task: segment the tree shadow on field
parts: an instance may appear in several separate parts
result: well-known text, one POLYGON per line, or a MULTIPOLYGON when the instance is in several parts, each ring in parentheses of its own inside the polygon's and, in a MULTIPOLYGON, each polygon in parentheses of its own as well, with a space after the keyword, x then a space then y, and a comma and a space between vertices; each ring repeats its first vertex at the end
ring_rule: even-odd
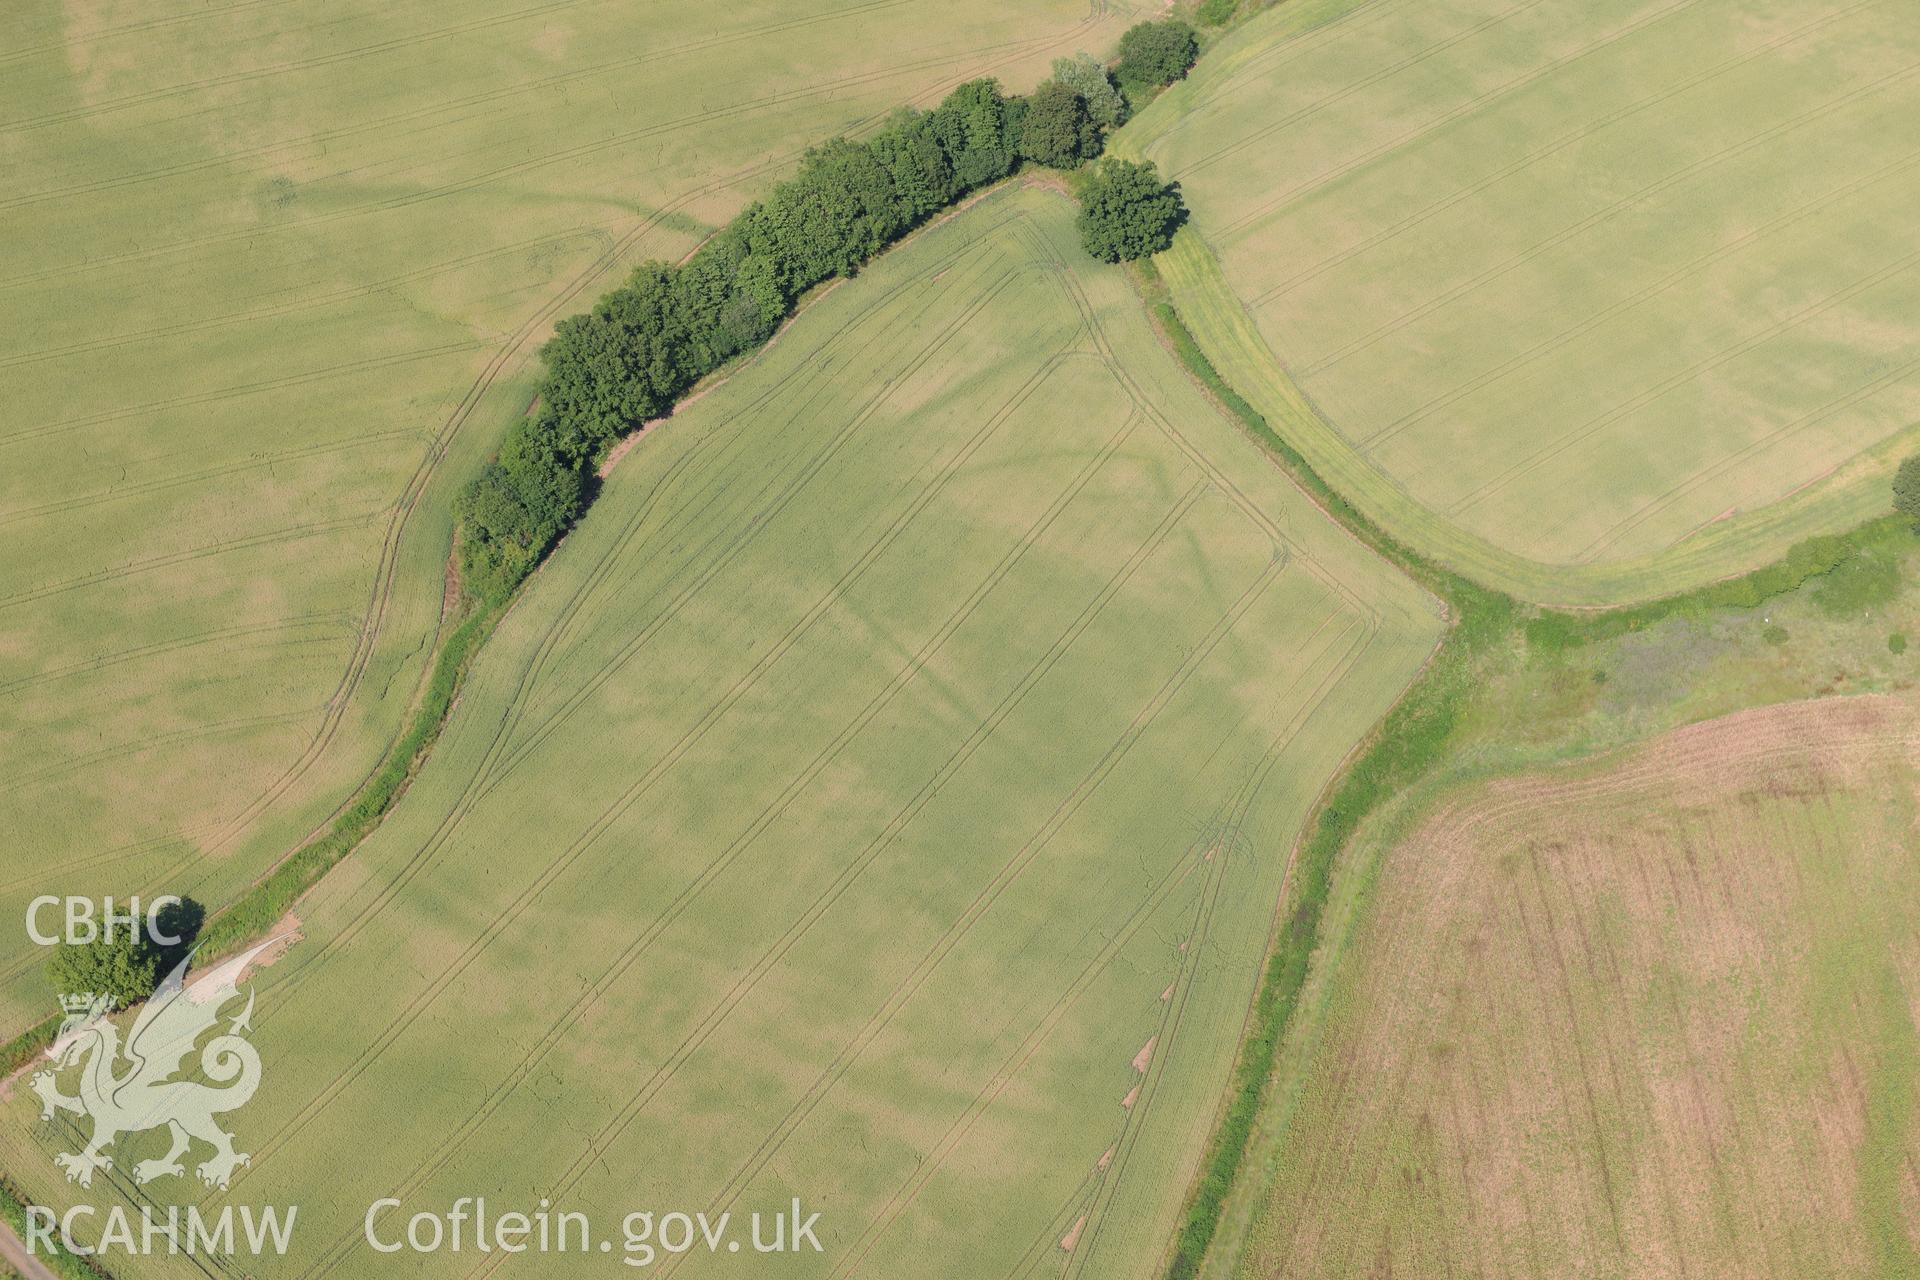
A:
POLYGON ((163 979, 190 955, 205 920, 206 913, 203 905, 188 896, 161 908, 155 917, 153 935, 147 939, 148 952, 154 958, 157 975, 163 979), (163 945, 159 938, 171 939, 163 945))

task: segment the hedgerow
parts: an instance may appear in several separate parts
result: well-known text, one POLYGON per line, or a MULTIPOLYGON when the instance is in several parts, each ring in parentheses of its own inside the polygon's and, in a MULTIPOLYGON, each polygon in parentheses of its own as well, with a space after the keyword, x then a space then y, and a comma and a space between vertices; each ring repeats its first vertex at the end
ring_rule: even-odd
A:
POLYGON ((1816 580, 1851 607, 1886 594, 1882 563, 1894 563, 1913 546, 1912 534, 1900 515, 1869 522, 1845 534, 1810 538, 1792 547, 1783 559, 1739 577, 1638 606, 1580 612, 1536 609, 1441 567, 1398 542, 1335 491, 1265 418, 1221 377, 1169 302, 1152 305, 1173 350, 1192 373, 1338 522, 1447 602, 1454 624, 1427 667, 1322 796, 1296 852, 1287 910, 1263 973, 1225 1107, 1174 1241, 1166 1273, 1170 1280, 1197 1277, 1242 1164, 1278 1051, 1304 988, 1338 858, 1368 818, 1439 766, 1489 657, 1523 640, 1532 649, 1564 650, 1609 639, 1671 616, 1756 607, 1816 580))
MULTIPOLYGON (((767 340, 809 288, 852 273, 890 243, 966 194, 1009 175, 1023 159, 1068 168, 1099 152, 1102 133, 1083 93, 1058 79, 1045 82, 1031 98, 1007 98, 994 80, 963 83, 930 112, 901 109, 875 137, 859 142, 840 137, 807 152, 797 174, 748 207, 682 265, 647 262, 587 312, 563 320, 541 353, 547 366, 534 415, 513 426, 497 456, 459 497, 463 580, 472 594, 495 604, 512 592, 581 512, 590 498, 592 470, 616 440, 667 411, 701 379, 767 340)), ((1085 79, 1086 69, 1070 62, 1075 78, 1085 79)))

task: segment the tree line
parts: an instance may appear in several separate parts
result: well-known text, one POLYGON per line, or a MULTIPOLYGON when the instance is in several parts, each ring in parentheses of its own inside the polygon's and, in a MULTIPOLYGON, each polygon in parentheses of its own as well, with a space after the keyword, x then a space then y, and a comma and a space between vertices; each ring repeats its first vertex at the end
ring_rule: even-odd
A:
MULTIPOLYGON (((1027 97, 1007 96, 992 78, 964 82, 929 112, 903 108, 875 135, 861 142, 841 137, 807 151, 796 176, 773 187, 679 265, 647 261, 588 311, 564 319, 541 352, 546 367, 533 414, 514 425, 496 456, 456 499, 462 573, 467 590, 490 603, 502 600, 524 579, 588 502, 594 468, 617 439, 665 412, 701 378, 766 341, 807 289, 850 273, 931 215, 1028 163, 1070 170, 1099 155, 1105 133, 1126 119, 1128 101, 1184 75, 1198 50, 1191 28, 1173 21, 1141 24, 1125 36, 1116 74, 1086 53, 1056 61, 1053 76, 1027 97)), ((1181 214, 1177 195, 1146 166, 1106 159, 1082 181, 1081 233, 1091 253, 1111 261, 1164 249, 1181 214)))

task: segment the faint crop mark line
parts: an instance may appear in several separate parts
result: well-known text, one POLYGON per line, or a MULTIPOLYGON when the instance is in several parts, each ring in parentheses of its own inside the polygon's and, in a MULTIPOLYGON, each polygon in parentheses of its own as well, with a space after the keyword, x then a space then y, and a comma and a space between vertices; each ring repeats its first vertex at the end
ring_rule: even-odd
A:
MULTIPOLYGON (((1612 220, 1615 216, 1726 161, 1762 147, 1920 72, 1920 62, 1855 88, 1808 111, 1692 163, 1605 206, 1538 243, 1340 347, 1300 371, 1301 379, 1310 379, 1456 301, 1505 276, 1545 254, 1612 220)), ((1901 168, 1905 161, 1887 166, 1883 172, 1901 168)), ((1735 245, 1750 241, 1758 232, 1751 232, 1735 245)), ((1711 253, 1694 265, 1712 261, 1711 253)))
MULTIPOLYGON (((491 780, 497 768, 494 763, 505 748, 506 736, 517 722, 526 702, 531 685, 565 622, 549 630, 528 670, 523 673, 512 703, 488 748, 487 758, 469 783, 465 793, 419 852, 403 867, 389 887, 343 931, 343 940, 350 940, 366 922, 370 913, 377 913, 416 872, 462 821, 477 799, 481 785, 491 780)), ((298 988, 309 969, 324 960, 332 943, 313 952, 313 958, 295 970, 284 989, 298 988)), ((689 592, 697 589, 703 582, 696 582, 666 607, 650 626, 663 625, 665 619, 681 607, 689 592)), ((758 530, 733 533, 731 542, 723 554, 727 559, 738 553, 758 530)), ((784 497, 776 496, 776 501, 785 502, 805 479, 804 474, 800 479, 788 481, 784 497)), ((822 449, 829 452, 845 437, 843 433, 823 443, 822 449)), ((672 469, 676 473, 690 460, 683 457, 672 469)), ((637 517, 628 536, 640 527, 641 520, 637 517)), ((708 441, 703 440, 696 450, 704 449, 708 441)), ((575 600, 584 599, 584 594, 576 592, 575 600)), ((960 252, 971 250, 971 244, 960 252)))
POLYGON ((1220 229, 1213 238, 1220 243, 1278 213, 1285 206, 1410 143, 1441 130, 1480 111, 1486 105, 1509 96, 1569 66, 1694 6, 1700 0, 1678 0, 1650 13, 1570 53, 1553 60, 1462 103, 1438 117, 1299 184, 1286 188, 1220 229))
POLYGON ((1900 366, 1857 389, 1822 405, 1796 419, 1773 430, 1739 450, 1717 461, 1661 494, 1591 542, 1576 557, 1576 563, 1589 563, 1632 530, 1664 510, 1701 485, 1720 476, 1811 425, 1823 421, 1874 397, 1880 392, 1910 378, 1920 370, 1920 358, 1900 366))
MULTIPOLYGON (((775 797, 737 837, 690 882, 579 998, 468 1120, 422 1165, 417 1167, 402 1186, 411 1192, 445 1166, 577 1024, 700 894, 773 824, 776 819, 916 677, 1037 542, 1132 433, 1132 421, 1126 422, 941 626, 852 721, 775 797)), ((351 1231, 335 1243, 322 1270, 330 1270, 358 1241, 351 1231)))
POLYGON ((460 36, 593 3, 598 0, 550 0, 546 3, 502 14, 473 19, 414 34, 264 67, 230 72, 127 95, 104 102, 0 123, 0 136, 36 130, 58 124, 86 120, 149 103, 308 70, 327 67, 354 60, 460 36))
MULTIPOLYGON (((64 863, 54 868, 36 866, 24 874, 10 881, 0 883, 0 893, 8 893, 45 883, 49 869, 70 874, 134 857, 188 841, 199 832, 191 830, 174 833, 117 846, 94 856, 64 863)), ((11 977, 41 963, 45 957, 36 951, 10 963, 5 975, 11 977)))
POLYGON ((289 301, 220 314, 215 316, 100 337, 87 341, 21 352, 0 359, 0 369, 23 366, 168 339, 236 325, 246 325, 385 293, 404 286, 505 256, 526 253, 584 238, 611 244, 612 237, 599 228, 580 228, 469 254, 379 280, 314 294, 295 296, 289 301))
POLYGON ((121 567, 92 572, 0 598, 0 611, 69 592, 146 573, 203 558, 313 537, 369 524, 367 517, 351 517, 340 520, 317 522, 244 538, 227 540, 184 551, 135 561, 121 567))
MULTIPOLYGON (((1001 1063, 970 1102, 915 1165, 912 1175, 893 1193, 830 1274, 834 1280, 855 1273, 891 1226, 905 1213, 979 1121, 1052 1036, 1071 1009, 1199 865, 1198 848, 1189 848, 1180 855, 1145 899, 1135 907, 1001 1063)), ((1227 859, 1222 851, 1202 880, 1198 918, 1187 934, 1190 944, 1203 921, 1210 919, 1227 859)), ((867 1045, 856 1042, 833 1074, 828 1089, 867 1045)), ((730 1189, 722 1207, 729 1207, 746 1188, 746 1178, 730 1189)), ((1183 978, 1190 980, 1194 958, 1190 953, 1179 967, 1183 978)), ((1152 1065, 1157 1066, 1166 1045, 1161 1040, 1152 1065)))
POLYGON ((1615 318, 1761 242, 1765 238, 1793 224, 1813 216, 1875 184, 1920 165, 1920 152, 1914 153, 1776 217, 1686 263, 1562 331, 1520 351, 1484 373, 1425 402, 1372 435, 1358 438, 1361 446, 1369 451, 1427 418, 1506 378, 1615 318))
MULTIPOLYGON (((848 888, 941 791, 1032 689, 1038 685, 1207 490, 1204 484, 1194 485, 1117 575, 934 775, 773 947, 766 951, 625 1106, 589 1143, 551 1194, 556 1203, 566 1194, 758 984, 838 901, 848 888)), ((1173 673, 1125 731, 981 895, 991 901, 1024 870, 1135 745, 1198 666, 1278 574, 1272 563, 1173 673)))
POLYGON ((395 440, 417 438, 414 430, 401 429, 308 446, 233 462, 199 471, 83 494, 40 506, 0 512, 0 527, 28 520, 40 520, 99 505, 136 498, 221 478, 369 447, 395 440))
POLYGON ((0 699, 31 687, 178 650, 237 639, 322 626, 338 630, 344 620, 338 613, 316 612, 273 621, 236 626, 195 633, 57 666, 48 667, 0 684, 0 699))
POLYGON ((1649 389, 1584 422, 1500 472, 1450 507, 1447 515, 1455 517, 1480 504, 1523 475, 1684 386, 1800 325, 1909 270, 1920 258, 1918 250, 1791 313, 1774 324, 1675 373, 1649 389))
POLYGON ((48 53, 66 53, 80 46, 139 32, 200 20, 222 18, 247 10, 277 7, 298 0, 240 0, 236 3, 213 7, 201 8, 185 13, 133 22, 30 46, 23 46, 0 54, 0 66, 48 53))
MULTIPOLYGON (((1034 47, 1055 42, 1049 37, 941 55, 881 71, 867 72, 701 112, 523 159, 442 185, 415 189, 381 200, 259 226, 240 227, 145 248, 128 250, 0 279, 1 290, 219 244, 260 243, 265 237, 412 206, 489 185, 495 181, 717 120, 744 115, 948 65, 1009 49, 1005 55, 972 70, 987 70, 1017 59, 1034 47)), ((648 228, 710 190, 725 189, 767 170, 784 167, 800 154, 796 150, 676 198, 647 219, 648 228)), ((856 123, 855 129, 873 124, 884 112, 856 123)), ((950 76, 940 87, 958 81, 950 76)))
POLYGON ((1270 122, 1207 153, 1184 168, 1181 174, 1183 178, 1200 172, 1235 155, 1265 138, 1316 114, 1322 110, 1417 65, 1442 52, 1483 33, 1543 4, 1547 0, 1526 0, 1420 50, 1396 63, 1391 63, 1298 110, 1270 122))
MULTIPOLYGON (((503 914, 462 960, 455 970, 446 975, 433 994, 437 995, 478 953, 548 885, 609 828, 616 817, 632 804, 677 762, 680 758, 766 670, 770 669, 812 623, 817 620, 838 597, 838 589, 823 597, 814 610, 791 630, 781 644, 764 656, 751 672, 734 686, 722 703, 715 706, 633 787, 609 809, 560 861, 550 865, 546 873, 503 914)), ((971 452, 1005 421, 1011 412, 1012 405, 983 428, 963 455, 952 460, 947 473, 935 488, 944 483, 971 452)), ((934 492, 930 489, 915 505, 898 517, 897 524, 884 541, 890 542, 932 498, 934 492)), ((356 1077, 385 1047, 384 1043, 364 1056, 351 1074, 356 1077)), ((1023 399, 1037 387, 1046 367, 1052 366, 1049 360, 1015 399, 1023 399)), ((843 579, 843 584, 872 563, 872 559, 867 559, 843 579)), ((263 1157, 280 1144, 283 1138, 277 1136, 256 1159, 263 1157)), ((405 1021, 408 1025, 426 1005, 422 1003, 418 1009, 411 1009, 405 1021)), ((351 927, 354 932, 370 917, 364 912, 351 927)), ((914 367, 932 355, 932 347, 917 357, 914 367)), ((875 407, 883 400, 887 392, 883 391, 873 399, 875 407)), ((854 422, 845 430, 848 434, 860 424, 854 422)), ((789 497, 799 489, 797 484, 787 492, 789 497)), ((876 558, 882 548, 872 550, 872 557, 876 558)), ((298 977, 304 977, 309 970, 304 970, 298 977)), ((1004 279, 994 292, 1006 284, 1004 279)), ((297 1123, 305 1124, 305 1117, 297 1123)), ((430 1004, 432 999, 423 997, 430 1004)), ((397 1028, 392 1034, 397 1037, 397 1028)))
POLYGON ((12 772, 0 781, 0 795, 31 788, 93 765, 159 748, 247 730, 274 726, 299 720, 313 715, 313 707, 292 711, 207 722, 168 733, 123 743, 84 754, 68 756, 55 763, 36 769, 12 772))
MULTIPOLYGON (((326 147, 349 138, 388 131, 408 124, 420 129, 420 121, 533 94, 550 93, 572 83, 748 39, 764 39, 768 35, 899 6, 912 0, 879 0, 873 3, 756 27, 743 31, 619 58, 454 99, 436 101, 419 108, 252 147, 128 174, 27 193, 10 200, 0 200, 0 211, 208 170, 227 170, 241 162, 269 157, 299 148, 326 147)), ((464 116, 445 123, 465 123, 464 116)))
POLYGON ((1406 231, 1608 127, 1720 77, 1752 61, 1793 46, 1861 10, 1878 6, 1886 0, 1861 0, 1780 37, 1587 122, 1529 152, 1478 181, 1420 209, 1365 238, 1272 285, 1248 302, 1248 310, 1257 310, 1298 287, 1355 258, 1399 237, 1406 231))
POLYGON ((394 354, 368 357, 301 373, 202 392, 188 394, 54 422, 0 436, 0 448, 133 417, 148 417, 172 410, 183 409, 266 392, 314 384, 334 378, 484 349, 484 344, 468 340, 394 354))

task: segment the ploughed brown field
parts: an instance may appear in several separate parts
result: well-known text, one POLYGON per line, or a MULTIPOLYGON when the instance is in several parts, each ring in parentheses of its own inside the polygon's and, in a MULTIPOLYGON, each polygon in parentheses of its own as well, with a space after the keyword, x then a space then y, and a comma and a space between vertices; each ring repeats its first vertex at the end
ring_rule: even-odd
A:
POLYGON ((1353 953, 1334 978, 1327 1029, 1286 1116, 1285 1158, 1241 1266, 1246 1276, 1846 1277, 1920 1275, 1920 825, 1916 803, 1920 708, 1877 696, 1791 704, 1711 720, 1591 764, 1476 786, 1441 808, 1380 866, 1353 953))

